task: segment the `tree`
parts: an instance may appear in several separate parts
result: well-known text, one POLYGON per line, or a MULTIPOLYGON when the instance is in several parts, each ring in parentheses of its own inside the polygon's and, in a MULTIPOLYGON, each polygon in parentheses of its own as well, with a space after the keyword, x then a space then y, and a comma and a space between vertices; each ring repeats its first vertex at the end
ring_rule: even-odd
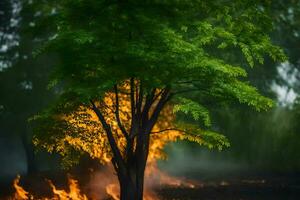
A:
POLYGON ((0 3, 1 11, 4 17, 0 21, 0 44, 0 93, 2 94, 0 100, 0 117, 1 135, 6 134, 5 137, 9 137, 12 135, 16 135, 21 139, 25 153, 27 163, 27 174, 36 172, 37 168, 34 151, 34 147, 32 143, 32 131, 28 125, 27 119, 46 106, 49 99, 53 98, 53 93, 46 90, 48 81, 49 70, 51 65, 54 61, 53 56, 44 56, 37 59, 33 59, 32 52, 33 50, 45 36, 40 33, 38 38, 30 32, 28 27, 34 27, 33 20, 38 17, 32 11, 32 7, 27 5, 30 2, 18 0, 7 0, 0 3))
MULTIPOLYGON (((253 107, 258 111, 270 108, 274 104, 271 100, 260 95, 257 90, 246 82, 247 73, 232 57, 236 54, 243 54, 246 61, 250 67, 263 62, 265 53, 277 60, 286 60, 282 50, 271 43, 268 33, 272 28, 268 15, 267 3, 262 5, 255 1, 144 1, 136 1, 63 0, 59 1, 46 1, 39 5, 47 11, 56 10, 56 16, 46 20, 54 22, 58 26, 53 31, 53 37, 36 53, 45 53, 54 52, 60 56, 60 64, 56 67, 51 85, 61 88, 61 98, 48 110, 35 118, 42 124, 36 129, 39 137, 58 137, 51 127, 60 127, 54 130, 64 133, 66 129, 70 130, 64 122, 58 126, 56 122, 81 108, 88 108, 94 112, 99 122, 94 126, 100 126, 106 136, 111 154, 111 161, 117 174, 121 189, 120 200, 132 199, 141 200, 143 196, 144 173, 149 152, 150 135, 161 134, 172 129, 182 132, 189 140, 196 140, 203 135, 207 135, 208 130, 212 127, 208 108, 226 103, 239 102, 253 107), (154 132, 153 129, 164 107, 174 104, 174 111, 188 115, 173 127, 154 132), (130 103, 130 108, 121 113, 119 96, 126 95, 130 103), (114 100, 108 102, 104 100, 108 92, 115 95, 114 100), (106 110, 113 110, 115 117, 111 119, 106 110), (185 118, 194 118, 194 123, 188 124, 185 118), (123 121, 120 115, 128 115, 127 121, 123 121), (125 140, 124 145, 118 145, 120 140, 125 140), (116 125, 119 131, 115 130, 116 125)), ((73 131, 77 134, 79 128, 73 131)))

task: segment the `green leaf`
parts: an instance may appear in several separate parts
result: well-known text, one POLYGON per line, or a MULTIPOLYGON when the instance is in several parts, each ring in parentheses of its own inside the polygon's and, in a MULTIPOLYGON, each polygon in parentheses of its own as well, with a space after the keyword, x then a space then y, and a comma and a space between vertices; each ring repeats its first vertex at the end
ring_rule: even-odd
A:
POLYGON ((203 120, 205 126, 211 126, 211 122, 209 112, 205 107, 196 102, 186 98, 180 98, 177 100, 181 103, 175 105, 173 109, 173 111, 174 113, 179 112, 183 112, 183 113, 191 115, 194 119, 195 120, 203 120))

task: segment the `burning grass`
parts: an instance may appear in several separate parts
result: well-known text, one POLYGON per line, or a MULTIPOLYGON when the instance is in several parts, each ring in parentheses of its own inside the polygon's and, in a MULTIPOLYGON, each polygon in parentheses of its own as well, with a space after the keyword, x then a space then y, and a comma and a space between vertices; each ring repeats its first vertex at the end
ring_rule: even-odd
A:
MULTIPOLYGON (((61 113, 50 119, 44 119, 44 123, 39 132, 44 134, 37 135, 34 140, 35 145, 45 149, 50 153, 55 152, 60 154, 63 158, 63 162, 67 167, 72 165, 79 161, 81 155, 86 154, 106 166, 105 172, 101 172, 94 174, 88 187, 93 187, 88 194, 79 194, 78 187, 73 187, 69 189, 69 193, 62 190, 57 190, 55 186, 50 182, 54 197, 58 195, 60 199, 70 199, 71 193, 78 196, 71 196, 75 199, 84 199, 87 197, 94 199, 104 199, 108 196, 115 200, 119 199, 119 183, 113 171, 113 167, 110 163, 113 157, 106 133, 95 112, 89 107, 81 104, 69 113, 61 113)), ((209 133, 210 140, 205 141, 200 135, 194 134, 187 136, 185 132, 171 127, 175 127, 175 117, 172 105, 166 105, 162 111, 160 118, 152 129, 150 137, 148 160, 145 175, 145 185, 144 200, 155 200, 160 199, 153 190, 162 185, 168 185, 176 187, 181 186, 191 188, 195 187, 195 184, 179 179, 173 178, 162 172, 157 167, 155 162, 159 159, 165 159, 166 156, 163 150, 166 144, 182 139, 186 139, 206 145, 212 148, 212 141, 216 140, 219 145, 223 146, 227 144, 220 135, 216 135, 209 133)), ((124 137, 118 121, 122 121, 123 127, 128 133, 132 124, 130 95, 128 95, 129 87, 128 83, 125 83, 118 96, 120 102, 116 108, 116 96, 112 93, 108 93, 103 97, 103 101, 96 102, 97 106, 105 116, 107 124, 109 124, 113 133, 113 137, 116 141, 116 145, 120 152, 122 158, 125 162, 128 148, 126 150, 128 140, 124 137), (117 107, 119 114, 116 116, 117 107)), ((132 152, 134 153, 138 150, 137 139, 133 136, 132 152)), ((70 187, 78 183, 73 179, 69 179, 69 183, 70 187)), ((158 98, 161 91, 156 91, 158 98)), ((158 104, 159 97, 154 103, 158 104)), ((31 194, 27 194, 28 199, 31 194)), ((145 104, 144 100, 141 104, 145 104)))
MULTIPOLYGON (((113 174, 113 169, 108 165, 100 171, 92 172, 90 175, 90 179, 87 184, 82 186, 83 190, 81 190, 78 181, 70 176, 68 176, 68 182, 67 189, 59 188, 54 184, 51 180, 45 179, 46 184, 43 186, 51 189, 51 195, 46 195, 42 196, 31 193, 25 190, 20 184, 20 175, 14 180, 13 185, 15 192, 8 200, 76 200, 86 200, 90 199, 97 200, 105 200, 109 199, 114 200, 119 200, 119 186, 116 178, 113 174)), ((201 184, 183 179, 172 177, 163 172, 157 168, 157 166, 153 164, 151 167, 148 167, 146 172, 145 195, 144 200, 158 200, 162 198, 161 196, 156 193, 156 189, 164 187, 171 187, 194 188, 199 186, 201 184)))
MULTIPOLYGON (((183 182, 177 185, 178 181, 175 177, 169 177, 175 180, 174 184, 168 185, 162 183, 157 185, 152 191, 155 196, 151 199, 148 195, 147 200, 199 200, 210 200, 214 199, 221 200, 233 200, 237 199, 250 200, 280 200, 289 199, 293 200, 299 199, 300 193, 300 181, 299 176, 279 177, 250 177, 214 180, 208 180, 207 182, 197 183, 193 183, 192 187, 183 179, 178 179, 183 182)), ((61 197, 54 193, 54 188, 50 186, 49 181, 45 181, 44 187, 52 190, 51 194, 43 197, 34 194, 29 194, 20 184, 20 177, 17 177, 14 182, 15 194, 4 200, 38 200, 74 199, 75 200, 79 199, 104 200, 114 200, 119 198, 117 192, 118 190, 117 185, 111 184, 106 185, 107 181, 107 176, 102 175, 108 175, 106 169, 103 170, 95 172, 93 172, 91 179, 86 185, 82 185, 73 178, 67 187, 58 187, 54 186, 56 191, 63 191, 61 197), (107 187, 106 190, 99 190, 99 179, 103 181, 107 187), (71 190, 76 192, 76 196, 71 196, 71 190)))
POLYGON ((20 185, 20 176, 16 176, 18 177, 14 180, 13 186, 15 190, 15 192, 13 196, 7 199, 12 200, 36 200, 34 199, 42 200, 68 200, 72 199, 73 200, 88 200, 87 196, 84 194, 82 194, 79 188, 78 181, 70 177, 68 179, 68 187, 69 187, 67 191, 62 189, 57 189, 57 187, 53 184, 51 180, 47 181, 52 191, 52 197, 35 197, 34 194, 31 194, 27 191, 21 186, 20 185))

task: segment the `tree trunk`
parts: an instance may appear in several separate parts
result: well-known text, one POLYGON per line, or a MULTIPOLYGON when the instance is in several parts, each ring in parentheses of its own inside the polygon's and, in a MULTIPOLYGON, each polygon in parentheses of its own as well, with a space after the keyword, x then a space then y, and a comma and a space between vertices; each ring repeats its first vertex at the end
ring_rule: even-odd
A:
MULTIPOLYGON (((136 186, 131 182, 133 181, 131 181, 127 179, 127 180, 125 179, 120 182, 120 200, 137 200, 136 195, 137 195, 136 186)), ((142 200, 141 198, 140 200, 142 200)))
POLYGON ((156 93, 156 88, 153 89, 150 94, 143 94, 142 85, 139 81, 139 86, 135 86, 135 78, 130 78, 130 93, 131 115, 131 124, 130 131, 126 130, 121 121, 119 111, 119 104, 118 89, 117 85, 113 86, 116 94, 115 111, 116 120, 119 127, 127 142, 125 149, 125 157, 121 152, 118 146, 111 127, 107 122, 101 110, 95 104, 93 100, 89 100, 93 109, 104 129, 113 154, 112 163, 118 176, 120 188, 120 200, 143 200, 144 179, 145 169, 149 151, 150 132, 157 121, 159 115, 164 106, 170 98, 170 89, 167 87, 157 94, 156 93), (135 140, 136 145, 133 144, 135 140))
POLYGON ((120 190, 120 200, 143 200, 144 180, 144 173, 145 169, 146 159, 137 159, 140 158, 145 158, 142 156, 138 156, 139 155, 135 154, 134 158, 129 162, 126 163, 126 174, 117 173, 121 175, 119 176, 120 190))
POLYGON ((130 174, 123 176, 119 177, 120 191, 120 200, 143 200, 143 188, 144 176, 139 176, 139 174, 135 172, 137 172, 136 167, 130 166, 133 168, 129 169, 130 173, 130 174))

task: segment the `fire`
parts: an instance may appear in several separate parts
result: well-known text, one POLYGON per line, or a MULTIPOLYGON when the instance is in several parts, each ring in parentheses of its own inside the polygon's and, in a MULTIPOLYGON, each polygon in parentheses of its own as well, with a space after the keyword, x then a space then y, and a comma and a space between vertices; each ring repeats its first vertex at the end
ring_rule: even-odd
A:
POLYGON ((68 180, 69 192, 66 191, 61 189, 57 189, 55 185, 51 182, 53 181, 48 180, 48 182, 52 190, 53 195, 54 196, 50 198, 46 197, 40 198, 36 198, 31 194, 25 190, 22 186, 19 185, 20 180, 20 176, 18 175, 13 184, 15 191, 15 193, 12 198, 9 199, 14 200, 35 200, 33 199, 45 200, 88 200, 87 196, 85 194, 81 194, 81 192, 78 185, 78 181, 68 176, 68 180))
MULTIPOLYGON (((175 187, 186 187, 190 188, 201 187, 202 185, 197 182, 190 181, 183 178, 173 177, 162 171, 158 168, 155 160, 148 162, 145 174, 145 183, 144 200, 158 200, 161 198, 156 194, 155 190, 162 187, 166 186, 175 187)), ((98 200, 102 200, 107 195, 111 197, 115 200, 119 200, 119 191, 120 193, 118 182, 116 177, 113 171, 112 165, 108 164, 100 171, 92 173, 91 179, 88 185, 89 188, 90 186, 91 192, 89 195, 92 199, 98 200)))
MULTIPOLYGON (((52 125, 50 128, 52 137, 48 138, 44 137, 35 137, 34 142, 35 145, 46 149, 50 152, 58 152, 64 157, 67 165, 69 164, 73 165, 74 160, 72 156, 72 160, 68 159, 68 155, 74 153, 74 151, 84 152, 94 159, 98 159, 101 163, 105 164, 110 162, 112 156, 105 132, 94 111, 89 106, 79 106, 76 110, 68 114, 63 114, 51 120, 57 120, 58 126, 52 125), (64 129, 58 127, 63 123, 64 129), (52 134, 59 133, 57 137, 52 134)), ((104 106, 99 102, 95 103, 101 108, 101 112, 106 116, 106 121, 111 126, 115 138, 119 138, 116 141, 119 148, 122 153, 126 144, 126 140, 118 126, 115 114, 115 93, 107 93, 103 98, 104 106)), ((182 138, 182 132, 171 130, 162 133, 152 134, 151 137, 149 155, 149 160, 163 159, 166 157, 163 151, 164 146, 168 143, 182 138)), ((125 84, 120 90, 119 99, 119 115, 125 129, 129 130, 131 123, 131 109, 130 97, 128 94, 129 86, 125 84)), ((153 132, 157 132, 168 128, 173 127, 174 117, 173 109, 171 105, 167 105, 162 112, 159 120, 153 129, 153 132)))
MULTIPOLYGON (((87 184, 87 188, 91 189, 91 194, 83 194, 79 188, 79 185, 77 180, 68 176, 68 191, 62 189, 58 189, 52 182, 51 180, 47 180, 52 191, 53 196, 51 197, 36 198, 34 195, 26 191, 23 187, 19 185, 20 181, 20 175, 14 181, 15 194, 13 196, 10 200, 33 200, 37 199, 42 200, 86 200, 90 199, 99 200, 108 199, 106 198, 110 197, 115 200, 119 200, 119 193, 120 189, 116 178, 113 173, 113 169, 111 165, 107 165, 102 171, 98 172, 93 172, 91 181, 87 184)), ((193 188, 200 185, 184 179, 176 178, 172 177, 158 169, 156 162, 152 161, 153 162, 148 162, 148 166, 145 175, 146 176, 145 185, 144 200, 160 200, 159 196, 154 192, 156 188, 163 186, 180 187, 186 187, 193 188)))
POLYGON ((14 179, 13 185, 16 191, 14 195, 13 199, 18 200, 25 200, 32 199, 32 196, 25 190, 20 186, 19 187, 20 178, 19 174, 15 180, 14 179))
MULTIPOLYGON (((36 137, 34 140, 35 145, 45 148, 50 152, 59 152, 63 157, 68 158, 69 150, 82 152, 86 152, 92 159, 97 159, 108 168, 109 174, 103 174, 100 178, 97 176, 90 182, 96 193, 91 195, 95 199, 100 199, 107 195, 111 196, 115 200, 119 200, 119 186, 116 178, 113 172, 112 165, 109 164, 112 156, 105 132, 102 126, 93 110, 87 106, 79 106, 78 109, 69 114, 63 114, 55 118, 59 123, 64 123, 64 129, 56 129, 56 126, 51 127, 53 133, 60 133, 60 135, 45 139, 36 137), (99 198, 99 190, 104 190, 104 194, 99 198), (104 177, 108 177, 104 184, 102 183, 104 177)), ((163 149, 167 143, 182 139, 182 133, 175 130, 160 131, 173 127, 174 117, 173 109, 171 105, 167 105, 162 111, 160 119, 152 130, 154 134, 151 135, 148 160, 145 176, 145 185, 144 200, 155 200, 159 199, 154 192, 154 188, 162 185, 181 186, 194 188, 195 185, 184 180, 173 178, 162 172, 158 168, 156 164, 157 159, 166 159, 163 149)), ((102 107, 101 111, 106 117, 107 122, 111 127, 114 133, 118 147, 124 152, 124 148, 126 145, 126 140, 121 131, 118 125, 114 110, 115 93, 108 93, 103 97, 104 107, 99 101, 97 106, 102 107)), ((129 131, 131 123, 131 111, 130 96, 128 95, 129 85, 125 83, 119 94, 119 112, 120 118, 125 128, 129 131)), ((50 183, 54 194, 60 197, 60 199, 66 199, 71 197, 71 191, 75 193, 74 199, 86 199, 85 195, 78 196, 80 192, 71 188, 78 188, 77 181, 69 181, 70 187, 70 194, 62 190, 57 190, 51 182, 50 183)), ((66 164, 73 164, 74 160, 66 159, 66 164)))
POLYGON ((50 181, 49 182, 50 186, 52 189, 53 194, 58 198, 56 199, 63 200, 70 200, 68 199, 77 200, 86 200, 88 199, 85 194, 82 195, 80 190, 78 186, 78 181, 69 177, 68 179, 69 185, 69 192, 67 192, 64 190, 60 190, 56 189, 55 185, 50 181))
POLYGON ((117 184, 115 183, 113 183, 106 186, 106 193, 111 196, 114 200, 119 200, 119 189, 117 184))
MULTIPOLYGON (((157 187, 165 185, 175 187, 182 187, 195 188, 196 186, 200 186, 200 184, 196 182, 188 180, 182 179, 184 178, 173 177, 162 171, 158 168, 156 163, 154 160, 150 165, 148 162, 146 173, 146 186, 148 183, 148 185, 152 183, 153 184, 152 187, 157 187)), ((148 187, 152 188, 149 186, 148 186, 148 187)))

